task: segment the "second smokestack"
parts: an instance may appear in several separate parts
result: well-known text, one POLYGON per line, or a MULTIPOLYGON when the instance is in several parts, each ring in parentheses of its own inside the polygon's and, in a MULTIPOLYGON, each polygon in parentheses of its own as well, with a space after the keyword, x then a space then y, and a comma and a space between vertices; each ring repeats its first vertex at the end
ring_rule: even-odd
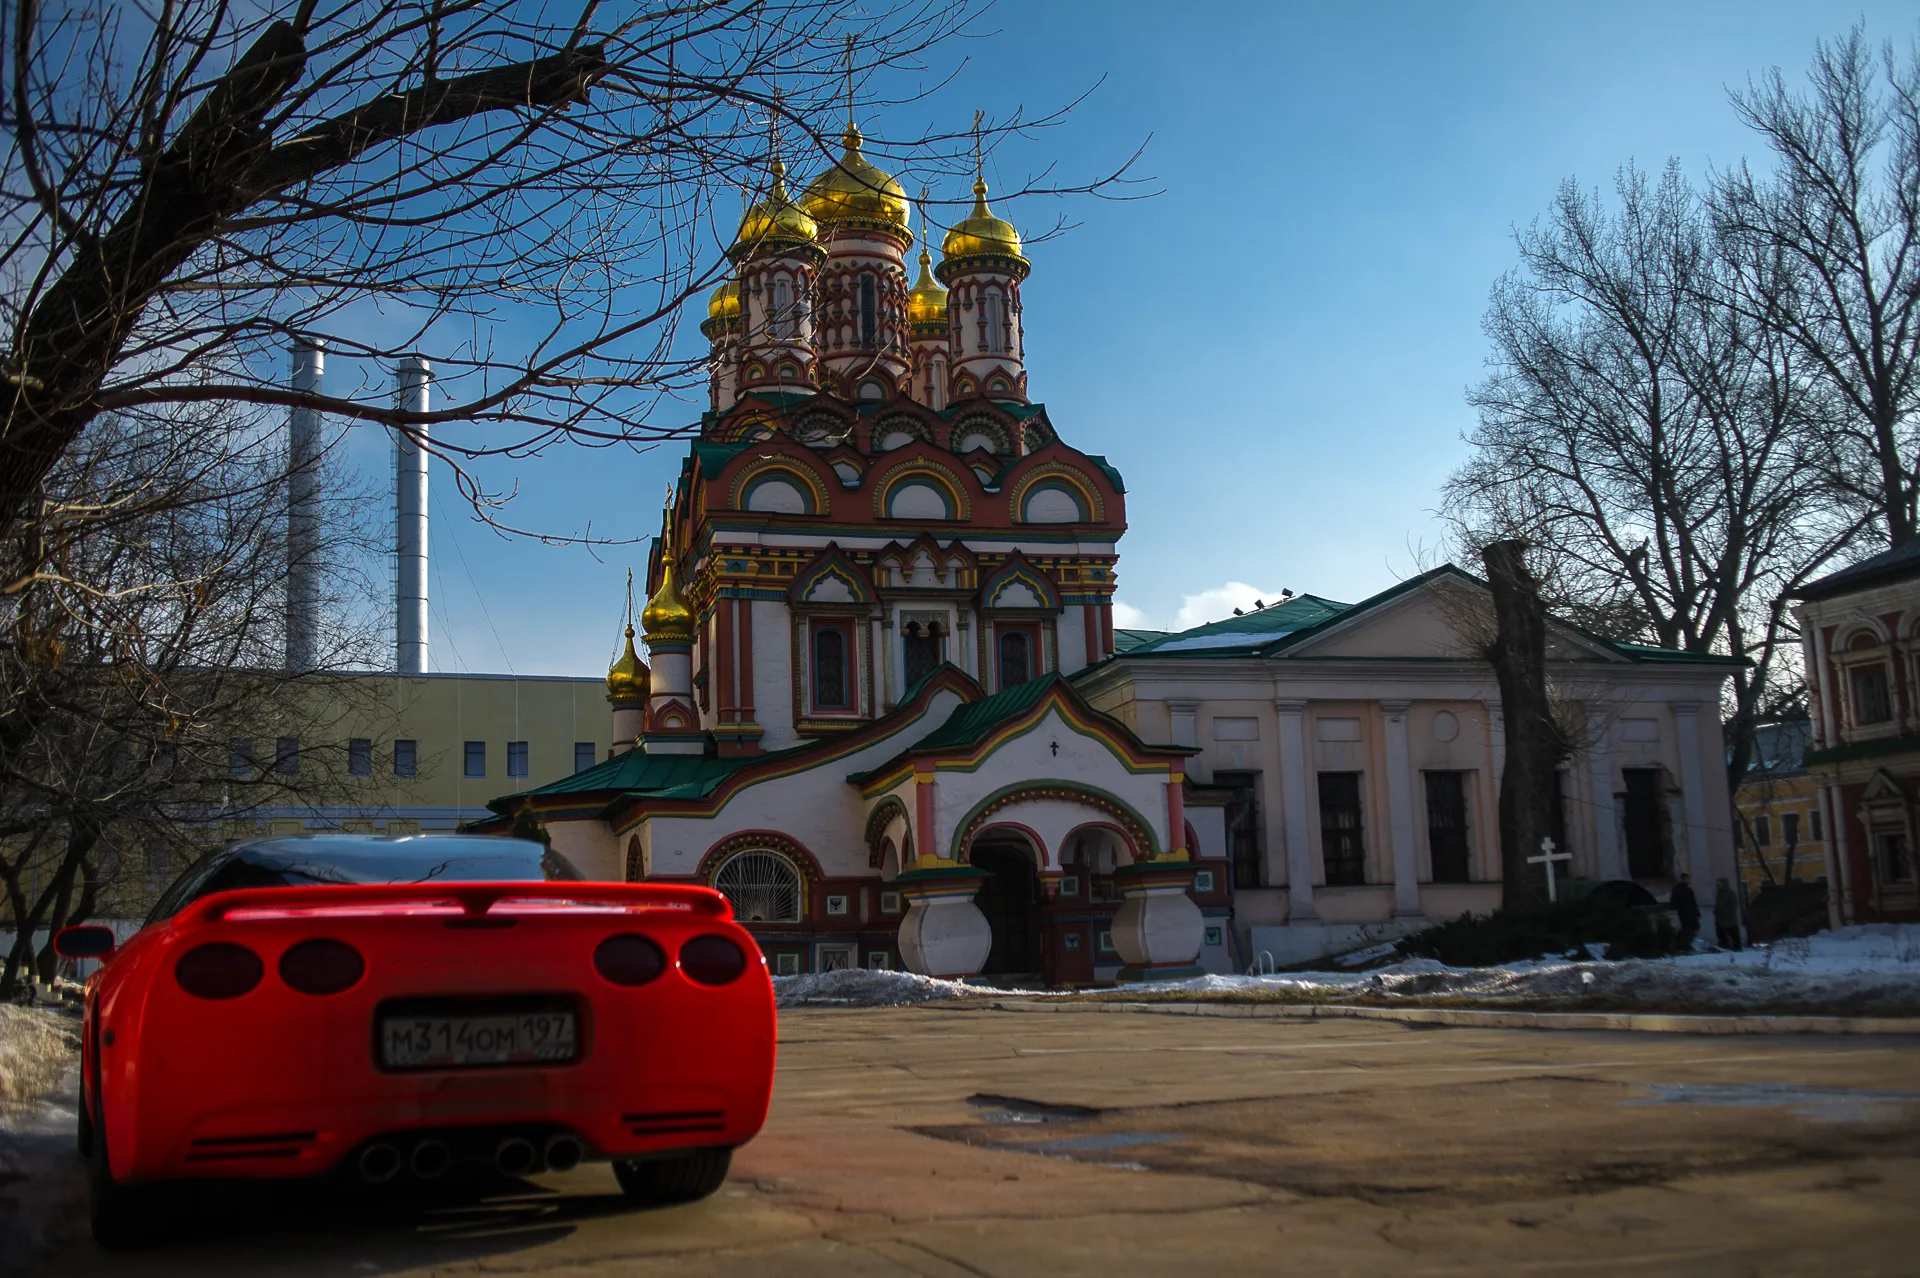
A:
MULTIPOLYGON (((402 674, 419 674, 429 671, 427 574, 429 543, 428 508, 429 452, 412 436, 396 430, 395 480, 396 510, 395 554, 396 669, 402 674)), ((396 406, 404 412, 424 414, 429 411, 431 370, 425 357, 415 356, 404 358, 396 368, 396 406)), ((412 428, 424 437, 426 426, 412 428)))

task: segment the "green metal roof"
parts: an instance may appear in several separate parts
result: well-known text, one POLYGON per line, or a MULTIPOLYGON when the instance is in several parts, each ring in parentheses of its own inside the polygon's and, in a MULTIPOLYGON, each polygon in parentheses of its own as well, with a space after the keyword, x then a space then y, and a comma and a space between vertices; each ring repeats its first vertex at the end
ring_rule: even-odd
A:
POLYGON ((1171 636, 1171 632, 1153 630, 1116 628, 1113 633, 1114 637, 1114 649, 1117 654, 1128 653, 1145 644, 1171 636))
POLYGON ((1116 491, 1123 494, 1127 491, 1121 473, 1107 459, 1104 455, 1083 454, 1091 462, 1096 465, 1109 480, 1116 491))
POLYGON ((1129 656, 1232 656, 1256 654, 1280 640, 1345 614, 1354 606, 1312 595, 1298 595, 1261 609, 1176 633, 1137 631, 1130 633, 1146 637, 1127 648, 1121 648, 1116 635, 1116 652, 1129 656))
POLYGON ((746 444, 723 444, 704 440, 692 442, 691 451, 698 464, 703 479, 712 479, 723 469, 726 464, 750 446, 746 444))
POLYGON ((915 744, 911 750, 947 749, 974 744, 1001 722, 1020 715, 1041 701, 1055 685, 1064 685, 1064 678, 1055 671, 958 707, 945 722, 915 744))
POLYGON ((516 798, 639 792, 652 793, 690 789, 694 798, 710 792, 726 777, 748 763, 759 761, 766 756, 725 758, 707 755, 654 755, 636 747, 581 772, 530 790, 496 799, 493 804, 505 804, 516 798))

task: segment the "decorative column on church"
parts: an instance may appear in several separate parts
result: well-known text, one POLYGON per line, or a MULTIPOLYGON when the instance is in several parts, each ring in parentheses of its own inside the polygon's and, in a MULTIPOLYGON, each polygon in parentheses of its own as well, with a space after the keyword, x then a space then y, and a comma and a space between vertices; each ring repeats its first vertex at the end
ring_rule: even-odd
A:
POLYGON ((1716 935, 1713 908, 1716 870, 1712 862, 1704 793, 1706 770, 1701 764, 1699 704, 1695 703, 1673 703, 1671 707, 1674 717, 1680 767, 1687 842, 1685 868, 1692 876, 1693 888, 1701 909, 1701 935, 1711 939, 1716 935))
POLYGON ((785 166, 777 157, 773 163, 771 188, 767 197, 747 210, 728 256, 736 263, 735 319, 730 343, 738 362, 737 388, 812 391, 815 383, 816 336, 813 320, 817 273, 825 256, 814 220, 790 198, 784 184, 785 166))
POLYGON ((1318 922, 1313 897, 1314 859, 1308 822, 1307 773, 1307 746, 1304 729, 1305 700, 1276 700, 1285 845, 1289 894, 1288 923, 1293 924, 1318 922))
POLYGON ((607 698, 611 707, 611 754, 619 754, 638 746, 644 728, 646 702, 650 692, 650 671, 638 656, 634 644, 635 630, 630 623, 625 629, 625 648, 607 674, 607 698))
POLYGON ((913 364, 911 395, 928 407, 939 412, 947 406, 949 394, 951 334, 949 330, 948 293, 932 276, 930 255, 923 245, 919 258, 919 276, 908 294, 908 314, 913 364))
POLYGON ((893 881, 909 906, 900 926, 897 943, 904 963, 915 973, 949 979, 977 976, 991 951, 991 927, 973 899, 987 877, 981 870, 940 855, 937 834, 937 779, 931 763, 915 763, 915 853, 911 867, 893 881))
POLYGON ((1389 820, 1394 877, 1395 919, 1416 920, 1424 917, 1419 887, 1419 867, 1415 837, 1414 781, 1408 723, 1409 701, 1398 700, 1379 703, 1385 719, 1389 820))
POLYGON ((1015 227, 989 210, 985 179, 978 176, 973 188, 976 202, 970 215, 955 224, 944 238, 942 260, 935 273, 949 289, 947 308, 952 334, 952 396, 957 400, 981 394, 995 401, 1028 402, 1020 290, 1031 269, 1015 227))
POLYGON ((1118 977, 1123 981, 1182 979, 1205 974, 1196 962, 1204 939, 1204 920, 1190 893, 1197 869, 1186 846, 1184 808, 1184 774, 1174 770, 1166 784, 1167 837, 1164 851, 1149 854, 1148 859, 1118 868, 1113 878, 1123 897, 1110 928, 1110 936, 1124 963, 1118 977))
POLYGON ((1592 700, 1585 703, 1586 722, 1593 800, 1592 804, 1596 854, 1596 874, 1603 880, 1617 880, 1629 877, 1622 853, 1615 795, 1610 730, 1610 708, 1604 701, 1592 700))
MULTIPOLYGON (((692 696, 692 650, 696 621, 676 586, 671 539, 669 535, 662 537, 660 560, 660 583, 641 613, 642 628, 654 663, 643 740, 649 754, 704 754, 705 742, 692 696)), ((669 508, 667 528, 670 535, 672 512, 669 508)))
POLYGON ((816 279, 814 316, 821 385, 850 400, 881 400, 910 388, 911 362, 908 285, 905 254, 912 241, 907 200, 897 180, 864 157, 864 136, 849 117, 839 161, 811 181, 800 202, 815 221, 828 256, 816 279))

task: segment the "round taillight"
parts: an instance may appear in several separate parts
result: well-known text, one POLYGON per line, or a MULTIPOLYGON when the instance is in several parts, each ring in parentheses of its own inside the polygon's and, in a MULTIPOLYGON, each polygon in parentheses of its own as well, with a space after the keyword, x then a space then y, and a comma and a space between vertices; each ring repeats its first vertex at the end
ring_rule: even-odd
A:
POLYGON ((694 981, 711 986, 723 985, 737 979, 746 969, 747 957, 739 945, 726 936, 710 934, 697 937, 687 942, 680 950, 679 963, 682 972, 694 981))
POLYGON ((649 938, 635 934, 621 934, 606 939, 595 950, 593 960, 596 971, 609 982, 622 986, 639 986, 654 980, 666 969, 666 959, 660 947, 649 938))
POLYGON ((237 944, 217 942, 199 946, 180 957, 175 968, 176 981, 183 990, 197 997, 213 1000, 236 998, 250 991, 260 983, 264 973, 262 961, 250 950, 237 944))
POLYGON ((342 992, 354 986, 364 974, 366 964, 359 952, 345 942, 324 938, 316 938, 297 943, 283 954, 278 965, 279 975, 284 983, 295 990, 310 995, 329 995, 342 992))

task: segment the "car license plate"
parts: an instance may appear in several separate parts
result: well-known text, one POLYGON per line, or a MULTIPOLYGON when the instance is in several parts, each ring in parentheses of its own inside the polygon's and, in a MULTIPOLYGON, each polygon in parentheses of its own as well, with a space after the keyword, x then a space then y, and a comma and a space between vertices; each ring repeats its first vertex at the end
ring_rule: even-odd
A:
POLYGON ((380 1038, 382 1065, 396 1069, 423 1069, 567 1062, 576 1057, 576 1019, 573 1011, 543 1010, 516 1013, 388 1016, 381 1020, 380 1038))

